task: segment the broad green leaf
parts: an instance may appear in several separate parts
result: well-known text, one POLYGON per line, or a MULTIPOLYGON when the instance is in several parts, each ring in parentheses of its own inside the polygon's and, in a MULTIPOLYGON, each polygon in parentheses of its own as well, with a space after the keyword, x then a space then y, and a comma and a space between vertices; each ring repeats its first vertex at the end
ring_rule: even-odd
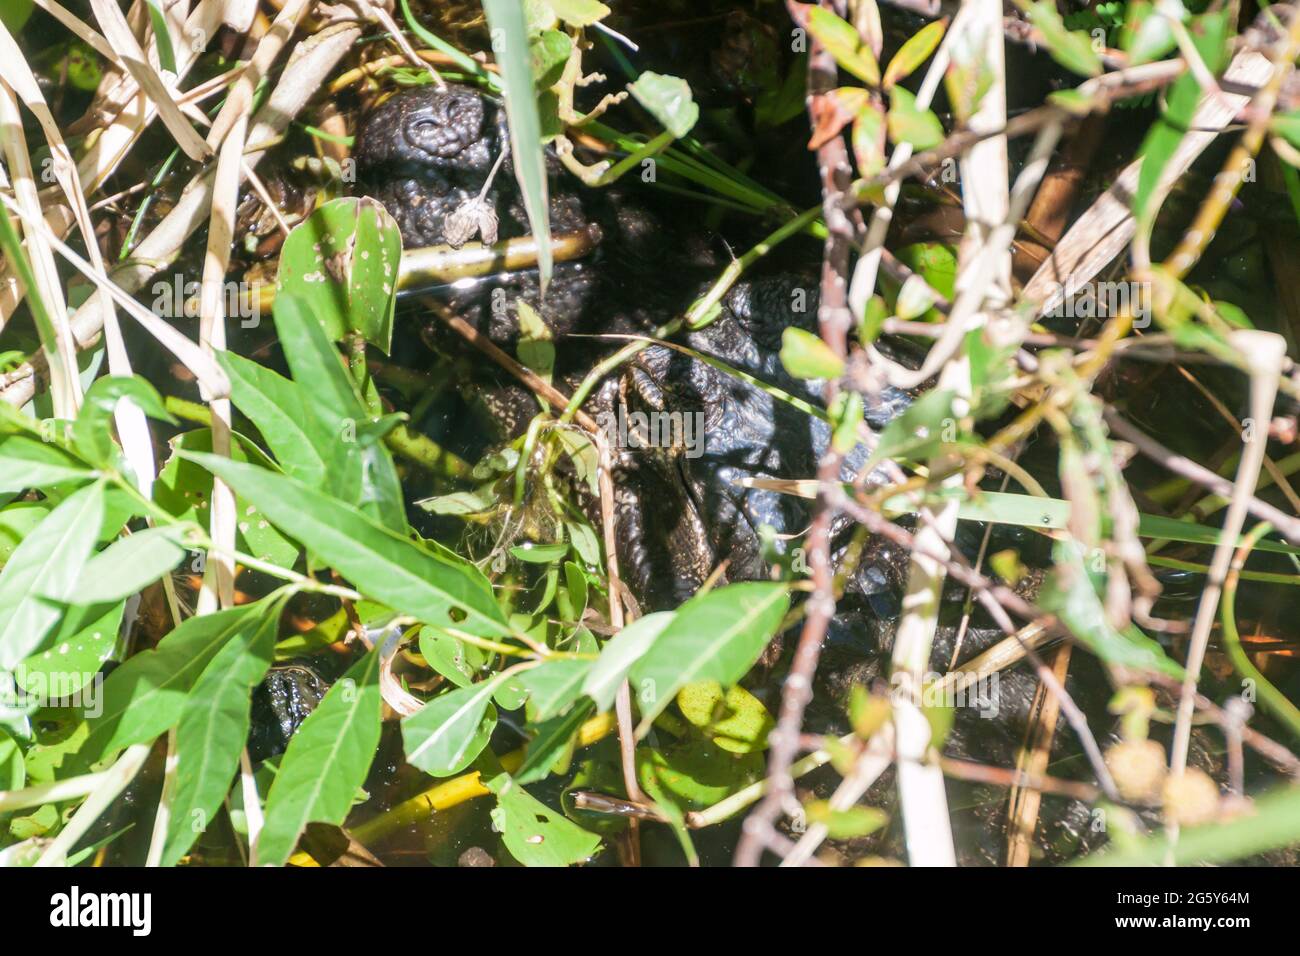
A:
POLYGON ((692 735, 675 744, 662 748, 640 747, 637 752, 638 780, 657 803, 675 806, 680 811, 701 809, 717 802, 762 778, 764 763, 763 754, 756 752, 741 754, 728 753, 707 739, 692 735))
POLYGON ((104 485, 98 481, 73 493, 48 514, 22 541, 0 572, 0 671, 12 669, 17 663, 37 649, 62 616, 63 610, 59 603, 73 599, 76 583, 101 531, 105 512, 104 485))
POLYGON ((102 713, 90 721, 90 735, 77 754, 87 764, 95 762, 113 750, 150 740, 174 726, 179 719, 189 691, 210 660, 231 640, 254 629, 266 614, 268 600, 187 619, 163 638, 155 648, 134 655, 111 673, 104 683, 102 713))
POLYGON ((337 447, 341 436, 337 432, 329 434, 312 409, 312 392, 271 370, 229 351, 223 351, 216 357, 230 379, 232 401, 255 425, 286 474, 312 487, 326 487, 328 473, 327 459, 334 456, 321 452, 325 442, 337 447))
POLYGON ((734 753, 746 753, 764 750, 768 744, 768 735, 776 724, 762 702, 742 686, 734 685, 724 692, 718 681, 708 680, 687 684, 677 694, 677 704, 684 717, 708 737, 721 749, 734 753))
POLYGON ((610 8, 597 0, 544 0, 545 4, 550 7, 560 19, 572 26, 579 27, 591 26, 608 16, 610 12, 610 8))
POLYGON ((558 811, 553 810, 534 798, 520 785, 504 773, 486 783, 497 796, 497 805, 491 813, 494 828, 498 830, 507 849, 520 862, 527 866, 560 867, 586 862, 595 854, 600 845, 600 837, 581 828, 558 811))
POLYGON ((0 791, 17 790, 23 788, 26 778, 25 764, 22 751, 14 739, 5 732, 0 729, 0 791))
POLYGON ((28 489, 38 489, 66 482, 89 480, 95 475, 87 466, 54 444, 35 440, 25 435, 14 435, 0 441, 0 493, 22 492, 28 489))
POLYGON ((6 4, 0 9, 0 20, 12 35, 16 37, 23 27, 33 11, 33 0, 6 0, 6 4))
POLYGON ((458 628, 479 635, 503 636, 510 631, 486 578, 465 564, 453 564, 435 557, 408 538, 396 534, 353 507, 268 470, 207 454, 181 452, 182 457, 197 462, 219 476, 286 532, 307 546, 317 557, 335 569, 369 597, 429 624, 458 628))
POLYGON ((369 416, 353 381, 344 366, 341 356, 309 303, 295 294, 278 293, 275 299, 273 313, 277 333, 294 381, 307 389, 317 403, 339 420, 365 421, 369 416))
POLYGON ((264 677, 271 664, 284 601, 269 604, 259 625, 242 630, 210 660, 185 700, 177 728, 176 745, 176 779, 167 836, 161 862, 164 867, 174 865, 190 848, 197 837, 214 819, 231 784, 250 727, 250 690, 264 677))
POLYGON ((537 734, 528 745, 524 762, 513 775, 517 783, 525 784, 545 778, 559 759, 571 751, 573 740, 582 724, 595 712, 595 706, 589 699, 585 699, 562 717, 554 718, 538 727, 537 734))
POLYGON ((661 633, 674 619, 676 612, 656 612, 644 616, 626 626, 606 644, 584 680, 582 692, 593 699, 599 712, 609 712, 619 688, 631 669, 650 648, 661 633))
POLYGON ((559 659, 542 663, 519 674, 518 679, 528 695, 527 711, 530 722, 540 723, 563 713, 582 694, 582 687, 593 662, 585 660, 559 659))
POLYGON ((530 42, 531 62, 534 80, 538 89, 545 90, 559 81, 572 50, 572 42, 566 33, 559 30, 546 29, 534 36, 530 42))
POLYGON ((783 330, 780 357, 783 366, 794 377, 808 379, 836 379, 843 373, 844 363, 821 338, 808 331, 792 326, 783 330))
POLYGON ((1030 21, 1041 33, 1052 58, 1071 71, 1086 76, 1096 76, 1102 73, 1104 68, 1100 58, 1093 48, 1089 35, 1083 30, 1069 31, 1066 27, 1052 0, 1038 0, 1038 2, 1025 6, 1030 21))
POLYGON ((857 114, 853 123, 851 141, 859 177, 870 178, 883 170, 885 162, 886 130, 886 120, 883 105, 872 99, 857 114))
POLYGON ((694 102, 688 83, 682 78, 645 71, 628 88, 634 97, 666 130, 679 139, 688 135, 698 119, 700 107, 694 102))
POLYGON ((343 822, 359 789, 364 783, 375 754, 381 731, 382 697, 379 685, 379 654, 372 650, 356 663, 333 686, 291 738, 267 797, 264 825, 256 847, 256 863, 265 866, 280 866, 288 859, 307 823, 316 822, 338 825, 343 822))
MULTIPOLYGON (((213 484, 212 474, 193 462, 186 460, 178 453, 188 451, 211 452, 211 430, 197 429, 171 439, 172 452, 154 484, 154 501, 174 517, 207 528, 209 524, 209 507, 213 484)), ((264 515, 247 500, 236 495, 237 527, 236 547, 260 559, 285 567, 293 567, 301 550, 271 524, 264 515)), ((230 455, 235 461, 251 461, 271 467, 271 463, 251 441, 235 432, 230 455)))
POLYGON ((274 310, 275 324, 296 384, 306 389, 312 399, 310 407, 325 427, 327 435, 321 436, 315 450, 322 455, 335 497, 351 502, 392 530, 403 534, 408 530, 399 480, 391 457, 381 439, 398 421, 391 417, 372 422, 370 412, 320 322, 296 295, 277 295, 274 310))
POLYGON ((549 215, 548 182, 536 93, 533 81, 527 26, 522 5, 518 0, 483 0, 483 7, 493 39, 493 52, 500 69, 509 127, 512 161, 538 251, 538 264, 541 288, 545 293, 553 268, 549 215))
POLYGON ((904 411, 902 415, 890 421, 882 433, 878 445, 869 462, 868 468, 887 458, 906 457, 916 459, 928 457, 941 441, 946 422, 955 420, 952 412, 953 394, 950 390, 935 389, 926 393, 904 411))
POLYGON ((1057 541, 1053 549, 1055 566, 1044 585, 1038 601, 1043 609, 1056 614, 1072 633, 1100 658, 1110 664, 1143 670, 1155 671, 1177 678, 1183 677, 1183 669, 1165 654, 1160 645, 1132 625, 1121 634, 1108 621, 1095 584, 1085 565, 1077 545, 1070 541, 1057 541))
POLYGON ((854 27, 828 10, 818 6, 811 6, 807 12, 807 28, 814 37, 834 58, 840 66, 869 85, 876 86, 881 82, 878 63, 870 48, 864 43, 854 27))
POLYGON ((636 732, 641 737, 683 686, 695 681, 715 680, 727 687, 737 682, 751 667, 776 632, 789 606, 788 586, 782 583, 746 582, 726 586, 689 600, 678 609, 674 618, 632 669, 633 688, 643 718, 636 732))
POLYGON ((881 84, 887 89, 910 75, 930 57, 941 41, 948 23, 947 17, 927 24, 906 40, 889 62, 881 84))
POLYGON ((418 640, 420 652, 430 667, 459 687, 466 687, 473 683, 473 678, 486 662, 486 655, 481 649, 465 643, 453 636, 436 628, 426 626, 421 629, 418 640))
POLYGON ((805 808, 808 822, 825 826, 829 838, 838 840, 853 839, 867 836, 883 827, 888 821, 888 815, 882 810, 873 807, 857 806, 842 810, 835 810, 827 801, 819 800, 808 803, 805 808))
POLYGON ((355 332, 386 353, 390 351, 398 269, 402 251, 401 238, 395 223, 382 204, 370 198, 335 198, 316 209, 308 219, 294 227, 286 239, 280 257, 275 309, 278 313, 280 295, 296 297, 321 323, 331 339, 337 341, 355 332))
POLYGON ((915 96, 900 85, 890 89, 890 107, 887 117, 887 125, 890 138, 896 143, 908 143, 917 151, 928 150, 942 142, 945 134, 938 117, 929 109, 922 109, 917 106, 915 96))
POLYGON ((71 697, 93 679, 118 645, 119 633, 125 605, 120 600, 111 604, 78 604, 70 607, 57 628, 48 639, 48 648, 24 659, 15 671, 15 682, 27 693, 38 696, 71 697))
POLYGON ((442 694, 415 713, 404 718, 401 723, 405 755, 410 764, 434 776, 450 776, 463 770, 482 752, 496 724, 496 709, 491 700, 495 691, 510 675, 502 673, 482 682, 442 694))
POLYGON ((187 529, 173 525, 156 527, 135 532, 116 541, 86 563, 75 592, 78 605, 115 602, 138 592, 174 569, 189 552, 183 543, 187 529))

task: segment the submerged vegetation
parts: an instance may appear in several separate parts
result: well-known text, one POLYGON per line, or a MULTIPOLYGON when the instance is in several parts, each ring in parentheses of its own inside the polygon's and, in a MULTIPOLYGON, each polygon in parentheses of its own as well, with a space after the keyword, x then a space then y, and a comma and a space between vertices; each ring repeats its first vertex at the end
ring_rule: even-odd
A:
POLYGON ((0 19, 0 857, 6 865, 258 865, 1187 864, 1238 860, 1289 865, 1300 842, 1300 656, 1293 631, 1300 571, 1297 338, 1300 334, 1300 19, 1289 5, 1233 2, 896 0, 602 3, 597 0, 6 0, 0 19))

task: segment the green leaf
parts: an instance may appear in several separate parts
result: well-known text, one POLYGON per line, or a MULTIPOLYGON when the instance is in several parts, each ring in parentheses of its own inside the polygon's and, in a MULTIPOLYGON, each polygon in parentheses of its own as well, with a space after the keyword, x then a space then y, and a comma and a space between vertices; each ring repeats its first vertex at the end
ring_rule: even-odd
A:
POLYGON ((519 674, 518 679, 528 694, 527 711, 530 723, 540 723, 561 714, 581 695, 584 682, 593 662, 585 660, 559 659, 544 662, 519 674))
POLYGON ((542 544, 528 542, 522 545, 512 546, 509 550, 511 555, 520 561, 536 564, 550 564, 562 558, 568 553, 569 545, 565 542, 542 544))
POLYGON ((1160 645, 1132 625, 1121 634, 1108 621, 1095 584, 1084 563, 1078 544, 1064 540, 1055 543, 1053 550, 1055 566, 1044 585, 1038 601, 1043 609, 1056 614, 1075 636, 1100 658, 1110 664, 1143 670, 1155 671, 1177 678, 1183 677, 1183 669, 1166 655, 1160 645))
POLYGON ((950 390, 935 389, 926 393, 906 409, 903 414, 889 422, 882 433, 878 444, 867 467, 872 467, 877 463, 887 458, 909 458, 918 459, 926 457, 940 444, 945 422, 954 420, 952 406, 954 395, 950 390))
POLYGON ((584 680, 582 691, 594 701, 599 712, 608 712, 612 706, 618 690, 633 666, 640 660, 675 617, 676 612, 654 612, 637 619, 625 627, 606 644, 584 680))
POLYGON ((146 529, 119 539, 86 563, 76 590, 77 604, 112 603, 137 593, 175 568, 189 552, 183 543, 187 529, 173 525, 146 529))
POLYGON ((337 825, 343 822, 359 789, 364 785, 381 733, 382 697, 379 685, 379 654, 372 650, 356 663, 333 686, 291 738, 267 798, 264 825, 256 847, 256 860, 259 865, 280 866, 288 859, 307 823, 316 822, 337 825))
MULTIPOLYGON (((274 309, 278 314, 282 295, 292 296, 308 308, 335 342, 355 332, 387 354, 390 350, 398 271, 402 250, 401 238, 395 222, 381 204, 371 198, 335 198, 316 209, 306 220, 295 226, 286 239, 281 252, 274 309)), ((295 379, 304 382, 295 369, 295 379)))
POLYGON ((783 366, 794 377, 807 379, 834 379, 843 374, 844 363, 821 338, 808 331, 793 326, 783 329, 780 357, 783 366))
POLYGON ((559 18, 571 26, 580 27, 592 26, 609 15, 611 11, 606 5, 595 0, 543 0, 559 18))
POLYGON ((77 755, 87 764, 95 762, 113 750, 151 740, 175 725, 180 718, 188 693, 211 659, 231 640, 254 629, 265 616, 268 600, 187 619, 163 638, 155 648, 136 654, 111 673, 104 683, 102 713, 89 721, 89 735, 77 755))
POLYGON ((715 680, 727 687, 737 682, 756 661, 780 625, 789 605, 788 586, 782 583, 750 582, 728 585, 692 599, 681 606, 673 619, 631 671, 642 719, 636 733, 641 737, 683 686, 694 681, 715 680))
POLYGON ((1042 34, 1049 53, 1054 60, 1073 72, 1087 76, 1096 76, 1102 74, 1104 68, 1100 58, 1093 48, 1089 35, 1083 30, 1069 31, 1066 27, 1052 0, 1038 0, 1038 2, 1024 7, 1031 22, 1042 34))
POLYGON ((0 730, 0 791, 17 790, 23 788, 26 778, 25 764, 22 751, 14 739, 2 730, 0 730))
POLYGON ((886 128, 886 120, 883 105, 872 99, 857 114, 853 122, 851 142, 860 177, 867 178, 874 176, 883 170, 885 162, 886 128))
MULTIPOLYGON (((1144 0, 1133 0, 1128 4, 1126 20, 1120 36, 1120 47, 1129 54, 1129 63, 1134 66, 1158 60, 1177 47, 1177 42, 1169 20, 1156 12, 1154 3, 1144 0)), ((1167 0, 1170 5, 1184 12, 1180 0, 1167 0)))
POLYGON ((198 678, 183 705, 176 736, 176 776, 167 836, 161 860, 163 866, 174 865, 215 817, 229 788, 250 728, 250 690, 263 679, 272 661, 283 603, 283 599, 267 606, 259 626, 243 629, 214 656, 198 678))
POLYGON ((707 680, 687 684, 677 694, 677 704, 684 717, 693 725, 698 728, 721 749, 734 753, 746 753, 765 750, 768 745, 768 736, 776 724, 762 702, 742 686, 734 685, 725 692, 717 681, 707 680))
POLYGON ((501 73, 509 127, 512 161, 538 251, 538 265, 541 289, 544 295, 553 270, 549 214, 548 185, 540 119, 533 79, 527 27, 522 4, 515 0, 483 0, 483 7, 493 39, 493 51, 501 73))
POLYGON ((486 783, 497 796, 497 805, 491 813, 494 828, 498 830, 507 849, 520 862, 527 866, 560 867, 586 862, 594 855, 600 845, 600 837, 583 829, 559 812, 551 809, 534 798, 506 774, 502 774, 486 783))
POLYGON ((713 742, 692 734, 679 742, 664 748, 640 747, 637 751, 638 778, 644 788, 660 805, 667 804, 683 811, 699 809, 712 805, 763 777, 764 757, 759 753, 733 754, 720 749, 713 742))
POLYGON ((146 6, 155 37, 158 57, 161 68, 175 75, 178 71, 172 41, 166 19, 158 0, 146 0, 146 6))
POLYGON ((482 682, 442 694, 415 713, 404 718, 401 723, 405 754, 410 764, 434 776, 450 776, 463 770, 482 752, 496 724, 496 709, 490 700, 498 687, 511 676, 504 672, 482 682))
POLYGON ((229 351, 223 351, 217 354, 218 362, 230 378, 232 401, 254 424, 286 474, 312 487, 321 488, 326 486, 329 472, 327 462, 333 455, 324 450, 339 445, 339 432, 328 432, 313 410, 312 395, 304 388, 269 369, 229 351))
POLYGON ((864 44, 855 27, 828 10, 818 6, 808 8, 807 29, 835 59, 840 66, 869 85, 876 86, 881 82, 878 64, 870 48, 864 44))
MULTIPOLYGON (((1187 70, 1169 89, 1164 113, 1151 127, 1139 151, 1142 164, 1133 201, 1133 214, 1141 229, 1148 230, 1159 208, 1151 208, 1151 202, 1164 171, 1191 123, 1202 92, 1193 72, 1187 70)), ((1195 19, 1196 28, 1190 31, 1193 43, 1211 71, 1216 72, 1221 68, 1225 59, 1230 26, 1227 11, 1216 13, 1207 13, 1195 19)))
POLYGON ((367 410, 358 393, 354 382, 344 367, 341 357, 312 308, 309 302, 289 293, 278 293, 275 299, 273 314, 278 337, 295 382, 308 389, 315 401, 336 419, 357 422, 368 420, 367 410))
POLYGON ((73 598, 77 581, 100 533, 105 511, 105 491, 102 483, 97 482, 70 495, 42 520, 23 540, 0 572, 0 671, 9 670, 39 647, 46 636, 62 617, 63 609, 58 602, 67 602, 73 598))
POLYGON ((591 700, 583 700, 562 717, 554 718, 540 726, 534 739, 529 742, 524 762, 513 775, 518 784, 525 784, 545 778, 559 759, 569 751, 572 740, 581 726, 596 709, 591 700))
MULTIPOLYGON (((180 451, 210 452, 212 448, 210 429, 197 429, 177 436, 170 441, 173 451, 154 484, 154 501, 174 517, 205 528, 209 526, 213 480, 211 474, 197 464, 181 457, 180 451)), ((292 567, 298 558, 300 548, 278 531, 250 502, 237 496, 235 505, 238 517, 236 545, 242 550, 260 559, 285 567, 292 567)), ((231 458, 240 462, 254 461, 271 468, 271 463, 253 443, 236 433, 231 448, 231 458)))
POLYGON ((530 42, 531 63, 534 80, 538 89, 547 89, 560 80, 565 66, 572 50, 572 40, 562 31, 549 29, 543 31, 532 38, 530 42))
POLYGON ((15 671, 15 681, 25 692, 35 695, 51 693, 59 697, 70 697, 92 680, 117 646, 125 605, 122 600, 111 604, 79 604, 69 608, 60 624, 47 641, 48 648, 25 659, 15 671))
POLYGON ((12 35, 16 37, 23 27, 33 11, 33 0, 6 0, 6 4, 0 10, 0 20, 12 35))
POLYGON ((382 526, 357 509, 284 476, 257 467, 208 454, 181 452, 182 457, 199 463, 224 480, 287 533, 304 543, 317 557, 335 569, 369 597, 429 624, 456 627, 481 636, 502 636, 510 632, 486 578, 466 564, 453 564, 436 557, 410 540, 382 526))
POLYGON ((35 440, 25 435, 13 435, 0 442, 0 493, 18 493, 30 489, 39 489, 66 482, 90 480, 95 475, 87 466, 54 444, 35 440))
POLYGON ((908 143, 917 151, 928 150, 942 142, 945 134, 938 117, 929 109, 919 109, 914 94, 900 86, 896 86, 890 89, 890 107, 887 118, 887 125, 890 138, 896 143, 908 143))
POLYGON ((681 139, 688 135, 699 117, 699 106, 694 102, 689 85, 685 80, 678 77, 645 71, 627 88, 636 100, 669 132, 676 138, 681 139))
POLYGON ((890 61, 886 70, 882 83, 886 89, 910 75, 930 57, 941 41, 948 24, 947 17, 928 23, 905 41, 890 61))
POLYGON ((888 815, 882 810, 872 807, 857 806, 844 810, 834 810, 827 801, 819 800, 807 804, 806 809, 808 822, 823 825, 827 828, 827 834, 831 839, 840 840, 859 838, 867 836, 883 827, 888 821, 888 815))
POLYGON ((445 632, 433 627, 423 627, 420 632, 418 640, 421 655, 433 669, 459 687, 471 686, 474 677, 486 661, 483 651, 464 642, 445 632))

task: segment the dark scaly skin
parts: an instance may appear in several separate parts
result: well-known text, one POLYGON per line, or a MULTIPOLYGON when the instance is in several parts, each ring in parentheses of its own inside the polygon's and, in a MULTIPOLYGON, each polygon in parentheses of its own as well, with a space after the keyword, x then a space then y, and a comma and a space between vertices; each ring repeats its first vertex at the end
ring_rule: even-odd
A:
MULTIPOLYGON (((830 437, 826 424, 715 368, 659 345, 641 351, 620 376, 607 380, 585 406, 594 418, 622 410, 704 413, 706 441, 700 457, 688 457, 683 448, 621 448, 615 485, 621 571, 644 609, 673 608, 692 595, 720 562, 728 562, 723 581, 754 580, 769 574, 758 529, 766 524, 782 535, 797 535, 808 526, 810 504, 801 498, 737 486, 737 478, 809 478, 830 437)), ((559 267, 545 303, 539 298, 535 273, 518 273, 464 290, 439 292, 453 309, 511 353, 517 340, 517 298, 535 307, 557 336, 556 383, 570 392, 605 347, 565 336, 578 331, 647 332, 685 311, 717 268, 685 236, 668 236, 654 217, 617 192, 585 189, 554 168, 551 186, 552 230, 600 224, 603 248, 591 261, 559 267)), ((367 193, 384 202, 397 220, 407 247, 440 244, 442 220, 462 201, 477 194, 504 138, 500 110, 475 93, 455 88, 443 94, 428 88, 400 93, 365 119, 356 150, 367 193)), ((880 540, 871 541, 837 608, 808 730, 843 733, 848 688, 885 678, 910 555, 880 540)), ((743 280, 725 297, 719 316, 707 327, 678 337, 681 342, 803 399, 819 403, 821 385, 791 378, 778 361, 782 331, 790 325, 815 331, 816 280, 788 274, 743 280)), ((1022 664, 999 675, 996 718, 986 720, 975 707, 959 707, 945 753, 1000 767, 1015 767, 1038 682, 1033 672, 1022 664)), ((1006 790, 953 784, 949 788, 960 863, 998 864, 1006 847, 1006 790)), ((1104 839, 1085 803, 1045 796, 1035 840, 1041 860, 1067 860, 1104 839)), ((502 440, 520 435, 538 408, 528 390, 489 371, 479 385, 502 440)), ((1078 654, 1067 685, 1097 729, 1108 726, 1108 685, 1092 658, 1078 654)), ((500 217, 502 238, 528 234, 507 163, 488 194, 500 217)), ((936 673, 949 670, 963 590, 950 584, 931 662, 936 673)), ((1090 779, 1072 733, 1062 720, 1055 735, 1053 774, 1090 779)), ((910 396, 888 390, 867 409, 868 423, 878 429, 905 408, 910 396)), ((977 614, 958 660, 968 660, 1003 637, 977 614)), ((889 829, 873 841, 870 850, 903 856, 896 813, 889 829)), ((895 783, 888 772, 868 795, 873 806, 895 807, 895 783)), ((971 556, 978 549, 981 529, 962 524, 957 544, 971 556)), ((844 478, 852 478, 867 457, 860 447, 845 461, 844 478)), ((848 522, 840 524, 834 545, 837 565, 847 542, 848 522)), ((999 529, 989 551, 1007 546, 999 529)))

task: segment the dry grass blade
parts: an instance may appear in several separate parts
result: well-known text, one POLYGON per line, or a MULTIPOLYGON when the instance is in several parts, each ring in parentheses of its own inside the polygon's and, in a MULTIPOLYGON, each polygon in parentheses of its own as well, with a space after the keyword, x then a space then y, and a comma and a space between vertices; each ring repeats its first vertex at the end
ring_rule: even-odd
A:
MULTIPOLYGON (((72 211, 93 268, 100 273, 107 273, 76 165, 37 82, 19 48, 5 29, 0 25, 0 77, 20 94, 27 107, 36 117, 50 148, 50 168, 63 192, 72 211)), ((114 413, 119 437, 142 493, 149 495, 155 471, 153 448, 146 417, 140 408, 128 399, 120 404, 114 413)), ((102 308, 109 372, 118 376, 131 376, 132 368, 116 317, 112 297, 101 292, 96 298, 102 308)))
MULTIPOLYGON (((349 23, 319 32, 301 42, 291 56, 283 76, 253 120, 248 140, 255 143, 268 143, 276 139, 313 96, 324 79, 360 36, 360 28, 349 23)), ((200 226, 209 208, 214 171, 210 170, 194 177, 170 212, 136 248, 134 260, 116 273, 114 286, 130 302, 129 294, 142 288, 151 277, 176 258, 183 243, 200 226)), ((35 394, 36 369, 28 362, 9 375, 0 396, 11 404, 23 404, 35 394)), ((70 320, 75 341, 83 345, 93 341, 102 329, 102 313, 90 304, 81 306, 70 320)), ((205 362, 210 363, 194 345, 165 323, 165 332, 179 338, 205 362)), ((266 153, 260 148, 244 156, 247 165, 254 168, 266 153)), ((149 322, 156 321, 150 313, 139 307, 149 322)), ((220 394, 225 387, 213 390, 212 394, 220 394)), ((138 311, 131 314, 145 322, 138 311)))
POLYGON ((186 155, 196 161, 204 161, 210 157, 211 151, 203 140, 186 119, 173 95, 136 40, 121 11, 113 0, 89 0, 107 40, 117 54, 117 58, 126 68, 157 107, 161 120, 186 155))
POLYGON ((52 328, 46 328, 44 322, 37 322, 51 378, 51 389, 55 416, 67 419, 74 418, 80 405, 81 391, 77 375, 76 346, 67 316, 67 306, 42 214, 38 191, 16 98, 8 84, 0 80, 0 135, 16 201, 15 208, 19 211, 35 283, 52 328))
MULTIPOLYGON (((1137 188, 1141 159, 1127 166, 1111 186, 1072 226, 1022 290, 1023 299, 1037 303, 1038 315, 1044 315, 1058 306, 1072 290, 1079 289, 1122 253, 1134 236, 1135 224, 1129 207, 1137 188)), ((1192 124, 1194 129, 1185 135, 1168 163, 1162 183, 1164 190, 1176 182, 1248 101, 1247 97, 1235 94, 1206 95, 1196 112, 1192 124)), ((1271 73, 1269 61, 1258 53, 1242 52, 1232 60, 1224 77, 1235 83, 1251 86, 1263 83, 1271 73)))

